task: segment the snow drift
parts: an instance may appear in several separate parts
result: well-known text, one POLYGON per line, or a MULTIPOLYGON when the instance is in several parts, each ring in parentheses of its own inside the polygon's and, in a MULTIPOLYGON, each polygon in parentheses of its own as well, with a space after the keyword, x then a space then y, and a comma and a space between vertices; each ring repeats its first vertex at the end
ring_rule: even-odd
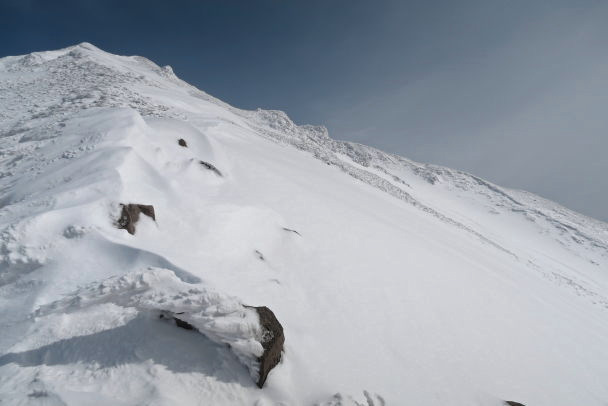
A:
POLYGON ((263 332, 260 327, 257 313, 254 309, 245 307, 236 300, 180 281, 173 272, 162 269, 151 269, 146 272, 135 272, 119 277, 110 278, 100 283, 87 286, 55 302, 39 307, 34 314, 35 318, 56 314, 68 313, 108 303, 124 308, 123 318, 133 317, 135 313, 129 310, 134 309, 138 312, 149 311, 160 314, 179 315, 180 320, 188 323, 214 342, 228 345, 242 363, 246 365, 254 380, 258 380, 258 359, 263 353, 263 332))
POLYGON ((85 43, 61 50, 0 58, 0 400, 9 405, 190 405, 201 404, 226 405, 501 405, 506 398, 528 405, 604 405, 608 397, 608 226, 527 192, 506 189, 459 171, 418 163, 365 146, 331 139, 323 127, 296 125, 281 111, 235 109, 178 79, 169 67, 160 68, 145 58, 111 55, 85 43), (260 391, 250 373, 261 350, 259 319, 245 305, 271 307, 283 326, 286 339, 284 357, 260 391), (153 204, 156 221, 141 215, 134 235, 115 227, 123 203, 153 204), (179 329, 157 316, 162 312, 189 314, 187 321, 205 335, 179 329))

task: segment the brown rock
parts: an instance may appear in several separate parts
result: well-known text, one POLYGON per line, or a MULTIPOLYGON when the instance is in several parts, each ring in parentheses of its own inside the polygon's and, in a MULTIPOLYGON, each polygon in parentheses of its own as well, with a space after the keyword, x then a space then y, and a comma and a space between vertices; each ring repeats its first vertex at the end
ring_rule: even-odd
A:
POLYGON ((262 388, 266 380, 268 373, 280 362, 285 340, 282 326, 276 318, 273 312, 268 307, 263 306, 259 307, 251 307, 257 311, 263 332, 261 343, 264 349, 262 356, 258 358, 260 364, 259 371, 259 378, 257 384, 258 388, 262 388))
POLYGON ((155 213, 153 205, 127 204, 121 204, 122 208, 121 216, 118 220, 117 225, 119 229, 126 229, 131 235, 135 234, 135 225, 139 219, 140 212, 141 213, 155 220, 155 213))
POLYGON ((187 149, 187 144, 185 140, 183 139, 179 139, 178 142, 179 145, 183 147, 186 147, 187 149))

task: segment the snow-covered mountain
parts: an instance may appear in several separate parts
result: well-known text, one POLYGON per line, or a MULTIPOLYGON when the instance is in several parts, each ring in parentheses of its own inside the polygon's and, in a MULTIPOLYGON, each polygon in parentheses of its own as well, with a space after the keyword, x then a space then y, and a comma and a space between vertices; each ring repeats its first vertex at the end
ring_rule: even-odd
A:
POLYGON ((0 58, 0 405, 370 405, 500 405, 508 399, 530 406, 608 405, 608 224, 578 214, 530 193, 502 188, 469 174, 437 166, 421 164, 362 145, 332 140, 324 127, 295 125, 282 111, 239 111, 178 79, 169 67, 162 68, 142 57, 115 56, 86 43, 66 49, 0 58), (259 317, 245 305, 269 307, 283 326, 285 339, 283 358, 260 390, 256 384, 256 360, 263 351, 259 317), (117 227, 123 204, 154 205, 155 221, 142 214, 133 235, 117 227), (161 312, 183 313, 198 332, 179 328, 161 312))

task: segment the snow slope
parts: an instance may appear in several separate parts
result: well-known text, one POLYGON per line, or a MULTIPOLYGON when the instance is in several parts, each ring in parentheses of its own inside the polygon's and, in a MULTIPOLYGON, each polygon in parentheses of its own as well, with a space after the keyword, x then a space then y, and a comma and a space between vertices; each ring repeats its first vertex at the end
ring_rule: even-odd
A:
POLYGON ((529 193, 502 188, 463 172, 417 163, 361 145, 331 140, 323 127, 297 126, 282 112, 237 110, 178 79, 169 67, 161 68, 144 58, 115 56, 85 43, 66 49, 0 59, 0 399, 0 405, 404 405, 499 405, 506 399, 534 405, 606 405, 608 401, 608 226, 529 193), (271 372, 264 388, 258 390, 245 364, 256 354, 256 319, 240 305, 269 306, 285 328, 284 360, 271 372), (153 204, 157 222, 143 216, 134 236, 114 227, 122 203, 153 204), (181 329, 158 317, 158 312, 201 308, 194 323, 205 335, 181 329), (200 161, 214 165, 222 175, 207 169, 200 161), (177 139, 186 139, 189 148, 178 146, 177 139))

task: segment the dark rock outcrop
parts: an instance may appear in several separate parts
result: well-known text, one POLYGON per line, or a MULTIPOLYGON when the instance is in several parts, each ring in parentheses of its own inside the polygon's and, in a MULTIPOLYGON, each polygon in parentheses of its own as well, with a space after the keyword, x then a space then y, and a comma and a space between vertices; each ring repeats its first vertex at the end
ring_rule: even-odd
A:
POLYGON ((178 141, 178 144, 183 147, 186 147, 187 149, 187 144, 185 140, 180 138, 178 141))
POLYGON ((262 388, 266 380, 268 374, 281 360, 284 343, 285 340, 282 326, 276 318, 273 312, 268 307, 262 306, 260 307, 251 307, 257 311, 263 332, 261 342, 264 349, 264 352, 258 360, 260 364, 259 371, 259 378, 257 384, 258 388, 262 388))
POLYGON ((524 404, 513 401, 505 401, 505 405, 508 406, 525 406, 524 404))
POLYGON ((221 172, 213 165, 204 161, 200 160, 199 163, 207 169, 212 171, 216 173, 217 175, 221 177, 223 176, 221 172))
POLYGON ((141 213, 155 220, 155 213, 153 205, 129 204, 121 204, 122 208, 121 216, 117 222, 118 229, 126 229, 131 235, 135 234, 135 226, 139 219, 140 213, 141 213))

